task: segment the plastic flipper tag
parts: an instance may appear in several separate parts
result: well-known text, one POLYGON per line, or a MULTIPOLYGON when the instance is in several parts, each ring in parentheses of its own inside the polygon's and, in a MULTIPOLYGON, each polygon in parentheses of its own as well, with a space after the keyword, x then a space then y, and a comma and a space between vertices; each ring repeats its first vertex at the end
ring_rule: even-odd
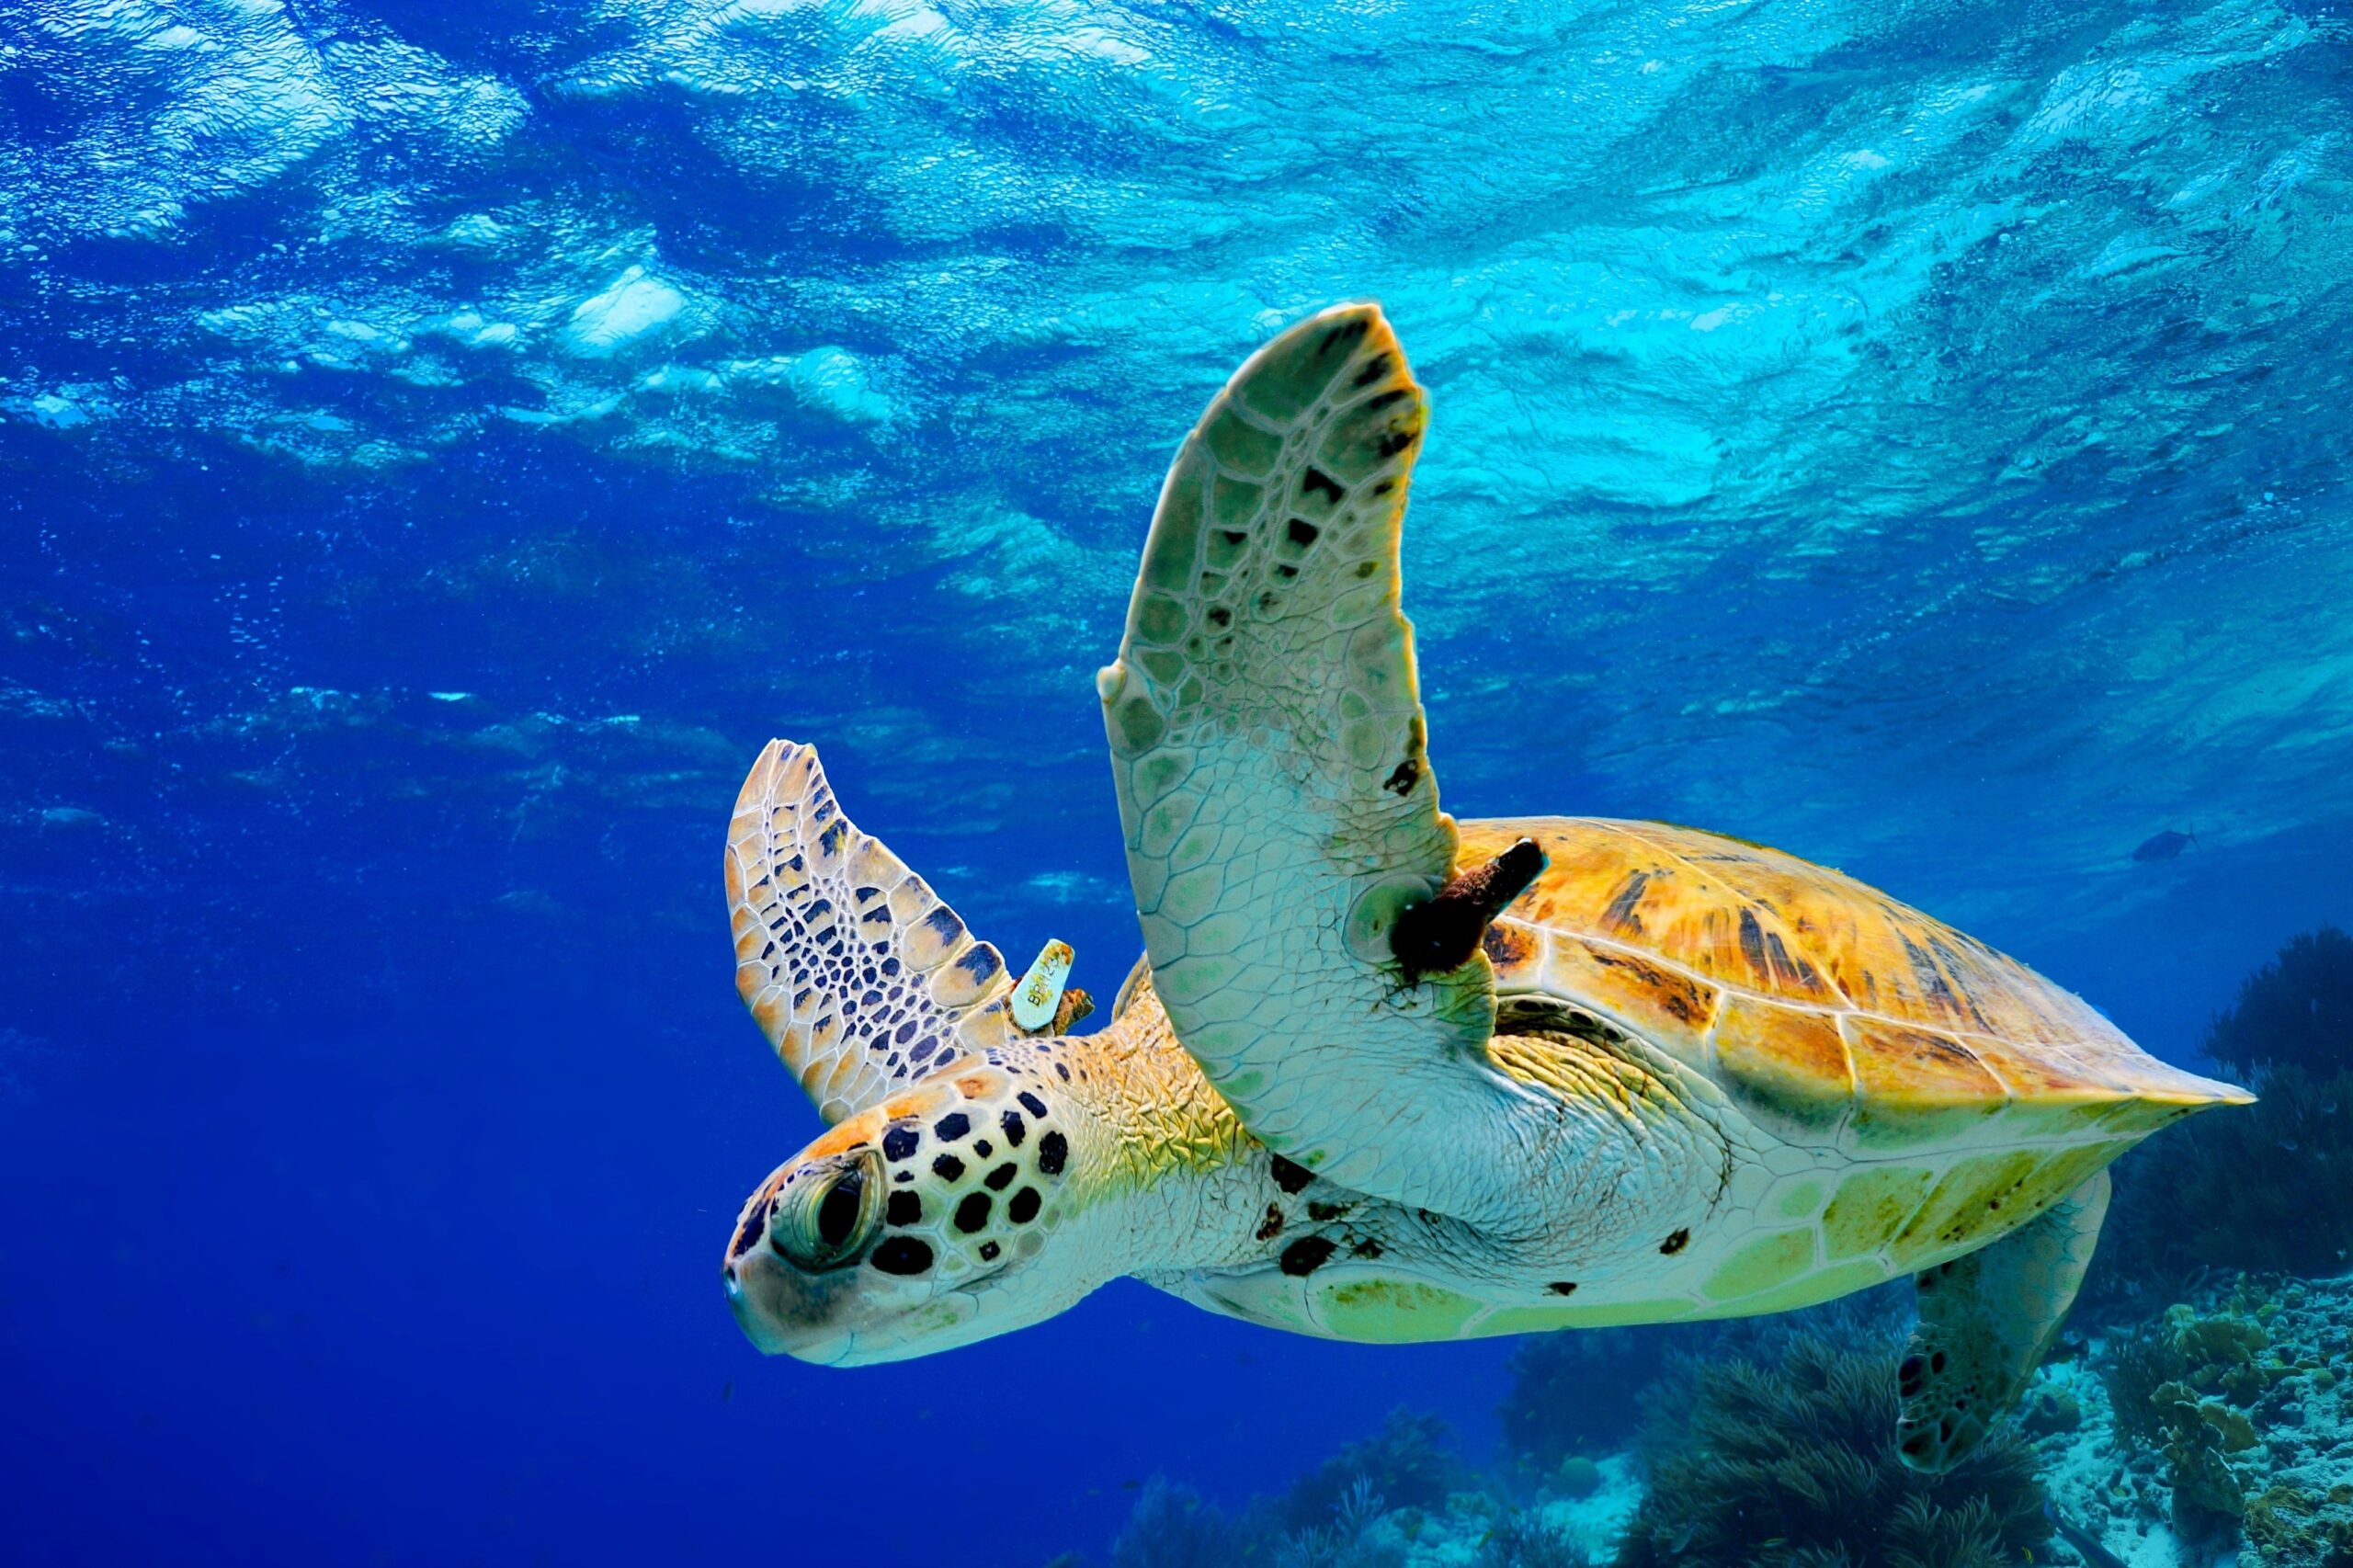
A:
POLYGON ((1014 991, 1011 1008, 1014 1024, 1027 1034, 1045 1032, 1054 1025, 1074 958, 1072 947, 1059 940, 1048 941, 1014 991))

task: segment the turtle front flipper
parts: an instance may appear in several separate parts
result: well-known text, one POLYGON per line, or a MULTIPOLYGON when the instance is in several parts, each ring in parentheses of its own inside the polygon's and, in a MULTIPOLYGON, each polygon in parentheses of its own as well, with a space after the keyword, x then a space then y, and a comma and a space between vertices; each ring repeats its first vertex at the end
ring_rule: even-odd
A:
POLYGON ((1361 1192, 1469 1219, 1495 1206, 1506 1174, 1481 1162, 1486 1142, 1512 1141, 1511 1110, 1529 1097, 1486 1062, 1495 1007, 1488 960, 1453 930, 1476 899, 1457 899, 1400 946, 1398 923, 1449 886, 1458 845, 1427 759, 1409 624, 1400 611, 1399 538, 1410 471, 1424 430, 1424 397, 1378 308, 1361 303, 1330 309, 1290 329, 1252 357, 1216 399, 1181 449, 1163 486, 1117 660, 1098 676, 1133 887, 1156 988, 1181 1040, 1255 1136, 1296 1163, 1361 1192))
POLYGON ((961 918, 881 843, 858 830, 840 812, 813 747, 775 739, 755 763, 739 796, 728 834, 725 875, 738 962, 738 990, 772 1046, 831 1124, 841 1120, 967 1051, 1002 1042, 1017 1032, 1008 1009, 1013 983, 995 947, 972 937, 961 918))
POLYGON ((2085 1277, 2109 1202, 2109 1178, 2104 1168, 2027 1224, 1976 1251, 1924 1271, 1915 1278, 1919 1320, 1899 1368, 1900 1415, 1896 1442, 1904 1462, 1914 1470, 1940 1474, 1969 1456, 2016 1402, 2056 1335, 2085 1277))

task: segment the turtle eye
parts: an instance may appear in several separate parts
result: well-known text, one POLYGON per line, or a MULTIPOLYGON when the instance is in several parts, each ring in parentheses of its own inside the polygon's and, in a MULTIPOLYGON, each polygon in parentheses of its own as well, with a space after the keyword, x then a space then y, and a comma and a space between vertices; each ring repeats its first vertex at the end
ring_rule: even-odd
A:
POLYGON ((816 1272, 837 1267, 856 1256, 873 1232, 881 1215, 882 1185, 879 1162, 873 1151, 866 1150, 806 1167, 786 1185, 772 1211, 768 1227, 771 1239, 787 1258, 806 1270, 816 1272))

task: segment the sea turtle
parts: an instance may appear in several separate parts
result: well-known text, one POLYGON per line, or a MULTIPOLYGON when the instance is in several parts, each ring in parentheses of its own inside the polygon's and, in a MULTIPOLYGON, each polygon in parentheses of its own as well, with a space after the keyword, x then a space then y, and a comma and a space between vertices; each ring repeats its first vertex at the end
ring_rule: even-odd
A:
POLYGON ((1352 303, 1300 322, 1247 360, 1182 445, 1159 497, 1117 661, 1097 676, 1144 951, 1098 1033, 1068 1032, 1086 1006, 1054 944, 1022 983, 916 874, 843 816, 811 747, 774 741, 756 763, 732 818, 725 866, 743 998, 832 1128, 763 1182, 744 1208, 722 1266, 735 1315, 760 1349, 839 1365, 920 1356, 1039 1322, 1127 1274, 1213 1311, 1308 1335, 1396 1343, 1777 1312, 1914 1274, 1921 1322, 1900 1367, 1904 1459, 1935 1471, 1968 1454, 2024 1383, 2075 1294, 2108 1201, 2107 1165, 2151 1131, 2200 1108, 2251 1096, 2147 1057, 2093 1008, 2012 960, 1839 873, 1745 841, 1677 826, 1566 816, 1458 823, 1439 811, 1400 587, 1398 540, 1425 401, 1380 310, 1352 303))

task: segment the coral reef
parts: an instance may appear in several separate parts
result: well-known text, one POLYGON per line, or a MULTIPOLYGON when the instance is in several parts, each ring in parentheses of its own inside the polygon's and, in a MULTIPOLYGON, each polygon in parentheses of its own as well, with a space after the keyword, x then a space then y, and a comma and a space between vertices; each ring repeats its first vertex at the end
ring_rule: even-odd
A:
POLYGON ((2353 937, 2332 926, 2290 937, 2273 960, 2245 979, 2234 1007, 2211 1022, 2202 1044, 2205 1053, 2218 1062, 2248 1075, 2261 1069, 2294 1065, 2322 1076, 2353 1067, 2353 937))
POLYGON ((1632 1437, 1639 1420, 1639 1393, 1657 1378, 1674 1356, 1703 1354, 1724 1332, 1720 1324, 1653 1325, 1529 1336, 1515 1349, 1511 1362, 1513 1391, 1497 1410, 1506 1446, 1521 1478, 1532 1482, 1553 1473, 1568 1457, 1619 1448, 1632 1437))
POLYGON ((1539 1508, 1525 1508, 1506 1515, 1495 1525, 1483 1544, 1479 1560, 1481 1568, 1586 1568, 1587 1558, 1574 1539, 1560 1528, 1539 1508))
POLYGON ((1712 1565, 1848 1563, 1857 1568, 1949 1568, 2017 1561, 2046 1541, 2051 1532, 2027 1442, 2011 1427, 1996 1433, 1977 1456, 1944 1477, 1923 1476, 1904 1467, 1894 1448, 1896 1344, 1884 1335, 1834 1342, 1809 1334, 1791 1334, 1770 1358, 1678 1364, 1657 1394, 1642 1440, 1650 1486, 1617 1557, 1620 1568, 1712 1565))
POLYGON ((2242 1568, 2353 1568, 2353 1404, 2347 1401, 2347 1365, 2353 1365, 2353 1279, 2286 1281, 2235 1276, 2215 1280, 2155 1320, 2112 1329, 2089 1358, 2097 1376, 2077 1366, 2046 1370, 2034 1399, 2064 1393, 2081 1405, 2077 1426, 2037 1438, 2040 1463, 2057 1506, 2135 1568, 2174 1568, 2236 1551, 2242 1568))
POLYGON ((1457 1492, 1477 1491, 1487 1484, 1485 1479, 1462 1461, 1453 1449, 1451 1428, 1438 1415, 1400 1407, 1391 1412, 1378 1433, 1347 1447, 1294 1484, 1282 1501, 1281 1517, 1291 1530, 1316 1530, 1339 1521, 1350 1498, 1359 1487, 1370 1489, 1389 1508, 1439 1509, 1457 1492))
POLYGON ((1222 1510, 1201 1498, 1194 1490, 1155 1474, 1145 1483, 1112 1550, 1111 1568, 1218 1568, 1242 1561, 1250 1541, 1245 1530, 1222 1510))

